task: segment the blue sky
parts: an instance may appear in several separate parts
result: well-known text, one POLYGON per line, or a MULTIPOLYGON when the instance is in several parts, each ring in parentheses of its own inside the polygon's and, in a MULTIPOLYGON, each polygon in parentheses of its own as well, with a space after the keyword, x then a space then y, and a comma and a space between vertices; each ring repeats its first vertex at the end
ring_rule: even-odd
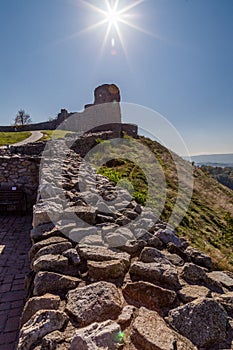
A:
MULTIPOLYGON (((233 153, 233 0, 146 0, 127 12, 127 19, 150 35, 132 28, 122 23, 118 23, 124 43, 124 50, 113 28, 104 47, 102 48, 107 25, 103 24, 93 30, 82 32, 83 29, 101 20, 103 16, 94 11, 79 0, 0 0, 0 101, 1 105, 0 125, 11 124, 18 110, 22 108, 31 115, 33 122, 45 121, 50 117, 55 117, 61 108, 66 108, 70 111, 81 111, 84 105, 93 101, 93 89, 103 83, 116 83, 121 89, 122 101, 136 103, 158 111, 180 132, 191 154, 216 153, 233 153), (111 55, 111 41, 114 37, 116 54, 111 55)), ((123 8, 136 2, 135 0, 119 0, 119 8, 123 8)), ((106 9, 104 0, 87 1, 102 9, 106 9)), ((150 126, 153 134, 153 119, 150 126)))

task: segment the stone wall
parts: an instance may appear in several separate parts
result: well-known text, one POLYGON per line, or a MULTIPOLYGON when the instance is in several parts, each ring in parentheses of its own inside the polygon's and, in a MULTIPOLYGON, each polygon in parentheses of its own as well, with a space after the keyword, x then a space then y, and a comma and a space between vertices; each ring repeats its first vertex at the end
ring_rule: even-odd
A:
POLYGON ((163 350, 232 349, 233 341, 233 275, 229 272, 215 271, 210 258, 201 252, 192 248, 186 240, 177 236, 174 230, 156 217, 150 209, 146 209, 137 204, 126 190, 117 188, 104 177, 96 174, 92 166, 80 167, 84 160, 73 151, 65 152, 65 159, 59 160, 60 151, 65 148, 61 141, 53 162, 47 161, 44 171, 45 176, 41 183, 38 199, 33 211, 32 247, 29 254, 32 272, 27 280, 28 296, 22 315, 18 350, 69 350, 86 350, 115 349, 136 350, 159 349, 163 350), (83 184, 81 179, 85 179, 85 190, 80 192, 83 184))
POLYGON ((46 145, 46 141, 42 142, 39 142, 31 143, 20 146, 10 146, 9 150, 8 151, 9 154, 16 154, 32 156, 38 156, 42 155, 46 145))
POLYGON ((59 126, 61 129, 74 131, 83 133, 88 132, 94 128, 103 126, 107 124, 121 123, 121 119, 120 104, 116 102, 117 103, 107 103, 103 104, 91 105, 82 112, 78 113, 74 113, 59 126))
MULTIPOLYGON (((43 152, 46 146, 47 142, 39 142, 17 146, 12 146, 8 149, 0 149, 0 186, 5 183, 22 187, 27 197, 28 208, 31 208, 36 199, 36 193, 39 182, 39 175, 40 157, 43 156, 43 152)), ((122 137, 124 129, 133 137, 137 136, 137 127, 129 124, 116 124, 118 123, 106 126, 106 131, 98 131, 87 134, 80 136, 76 134, 70 134, 65 138, 66 146, 74 151, 84 157, 90 149, 96 145, 99 140, 105 140, 122 137)))
MULTIPOLYGON (((44 130, 55 130, 58 125, 56 119, 55 120, 44 122, 36 123, 22 126, 17 128, 17 131, 25 131, 44 130)), ((0 126, 0 132, 12 132, 16 131, 15 127, 13 126, 0 126)))
MULTIPOLYGON (((132 124, 123 124, 116 123, 112 124, 107 124, 93 129, 88 133, 81 135, 75 133, 71 133, 67 135, 66 140, 68 145, 77 153, 79 153, 83 156, 93 147, 97 144, 95 141, 99 139, 104 140, 115 138, 121 138, 125 133, 132 137, 137 137, 137 126, 132 124)), ((42 142, 38 142, 27 144, 20 146, 11 146, 6 150, 0 150, 0 155, 8 154, 8 156, 15 154, 25 155, 32 156, 41 156, 44 150, 47 143, 46 140, 42 142)))
POLYGON ((128 135, 129 136, 134 137, 134 138, 138 136, 138 126, 134 124, 120 123, 110 123, 112 124, 107 124, 95 127, 88 132, 93 133, 105 131, 112 131, 120 135, 115 137, 121 137, 125 134, 124 133, 128 135))
POLYGON ((13 155, 9 156, 5 155, 6 156, 0 156, 0 186, 8 185, 12 186, 16 186, 23 189, 26 195, 27 199, 28 209, 32 207, 36 200, 37 192, 39 181, 39 166, 40 160, 35 157, 28 157, 17 155, 13 155))

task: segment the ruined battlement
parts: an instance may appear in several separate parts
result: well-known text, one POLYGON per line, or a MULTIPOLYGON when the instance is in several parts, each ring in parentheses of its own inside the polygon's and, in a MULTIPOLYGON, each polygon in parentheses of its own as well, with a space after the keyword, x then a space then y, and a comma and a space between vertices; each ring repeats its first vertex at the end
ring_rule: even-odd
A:
MULTIPOLYGON (((64 108, 60 111, 55 119, 48 121, 26 125, 24 125, 17 129, 19 131, 48 130, 54 130, 58 128, 60 129, 81 132, 87 132, 97 127, 100 129, 101 125, 121 123, 120 99, 120 89, 114 84, 103 84, 95 89, 94 94, 94 103, 85 105, 83 112, 69 112, 64 108)), ((8 132, 15 131, 13 126, 0 126, 0 132, 8 132)))

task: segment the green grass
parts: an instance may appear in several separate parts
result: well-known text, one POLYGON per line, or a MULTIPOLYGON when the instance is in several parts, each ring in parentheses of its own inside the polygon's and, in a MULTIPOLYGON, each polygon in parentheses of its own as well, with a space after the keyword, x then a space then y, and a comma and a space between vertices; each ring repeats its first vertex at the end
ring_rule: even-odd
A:
MULTIPOLYGON (((224 270, 225 269, 233 271, 233 252, 232 248, 233 242, 233 192, 220 184, 209 176, 204 173, 201 169, 194 167, 194 186, 192 198, 187 212, 177 229, 178 235, 184 237, 189 241, 191 245, 210 255, 217 268, 224 270)), ((130 191, 137 202, 143 205, 147 201, 155 210, 159 197, 152 199, 148 198, 148 185, 142 169, 127 160, 114 158, 114 149, 110 149, 115 161, 108 162, 101 167, 98 172, 106 176, 115 183, 125 183, 124 187, 131 186, 130 191)), ((167 221, 174 207, 178 191, 178 185, 176 165, 169 151, 158 143, 147 138, 139 137, 138 141, 144 144, 150 151, 154 153, 162 168, 165 176, 167 185, 165 205, 161 215, 162 220, 167 221)), ((177 156, 177 158, 181 165, 185 166, 186 162, 177 156)), ((155 173, 151 176, 158 179, 159 174, 155 173)), ((96 153, 96 159, 100 158, 100 154, 96 153)), ((139 158, 141 154, 136 154, 139 158)), ((157 179, 157 188, 159 183, 157 179)))
POLYGON ((61 130, 45 130, 41 131, 43 134, 44 136, 38 141, 47 141, 51 139, 51 138, 53 139, 64 138, 68 133, 72 133, 71 131, 61 130))
MULTIPOLYGON (((13 144, 24 140, 30 136, 32 132, 28 131, 22 132, 17 132, 11 131, 13 132, 0 132, 0 146, 3 146, 9 144, 13 144)), ((65 137, 67 133, 72 133, 71 131, 61 130, 45 130, 41 131, 43 133, 43 137, 38 141, 47 141, 51 139, 51 138, 56 139, 65 137)))
POLYGON ((24 132, 0 132, 0 146, 3 146, 9 144, 13 144, 24 140, 29 137, 30 137, 31 133, 30 131, 26 131, 24 132))

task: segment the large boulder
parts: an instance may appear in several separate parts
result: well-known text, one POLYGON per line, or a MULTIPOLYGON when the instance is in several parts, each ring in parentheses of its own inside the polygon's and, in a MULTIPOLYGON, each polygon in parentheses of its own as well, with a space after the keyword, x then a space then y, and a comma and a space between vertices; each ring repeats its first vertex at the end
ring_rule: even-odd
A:
POLYGON ((98 282, 87 286, 79 288, 73 290, 68 292, 67 297, 66 312, 70 314, 78 323, 82 327, 86 326, 94 322, 100 322, 105 321, 109 319, 116 319, 120 313, 122 309, 122 296, 118 289, 112 283, 104 282, 98 282))
POLYGON ((78 216, 80 219, 81 220, 90 225, 94 225, 96 222, 96 208, 88 206, 75 206, 67 208, 63 211, 62 218, 63 219, 69 220, 75 218, 75 216, 78 216))
POLYGON ((206 282, 207 275, 204 269, 192 263, 186 263, 183 267, 181 273, 181 278, 182 278, 189 283, 199 284, 202 283, 206 282))
POLYGON ((56 255, 48 254, 46 255, 40 256, 39 258, 34 261, 32 265, 32 269, 36 272, 43 271, 49 271, 61 273, 68 267, 68 259, 65 257, 61 255, 56 255))
POLYGON ((98 262, 92 261, 88 261, 88 273, 91 278, 98 280, 113 279, 117 278, 122 277, 125 275, 125 266, 122 261, 118 260, 111 260, 107 261, 98 262))
POLYGON ((168 252, 166 252, 165 255, 166 259, 172 264, 176 266, 182 266, 184 265, 184 261, 180 256, 176 254, 172 254, 168 252))
POLYGON ((104 242, 102 238, 101 234, 96 234, 94 235, 90 235, 83 237, 79 243, 79 245, 92 246, 103 246, 104 244, 104 242))
POLYGON ((175 301, 176 297, 176 293, 173 291, 159 287, 147 282, 141 282, 127 283, 122 291, 125 298, 129 304, 132 304, 138 307, 144 306, 150 309, 157 310, 166 307, 170 306, 175 301))
POLYGON ((117 322, 123 327, 125 328, 125 327, 129 326, 130 323, 134 315, 134 313, 136 309, 137 308, 132 305, 126 305, 123 309, 121 313, 118 318, 117 322))
MULTIPOLYGON (((171 242, 167 244, 167 249, 171 254, 175 254, 179 256, 186 262, 191 262, 191 258, 188 254, 183 251, 183 249, 176 246, 172 243, 171 242)), ((184 245, 184 243, 181 244, 184 245)))
POLYGON ((156 312, 147 310, 142 306, 139 311, 139 314, 136 318, 133 324, 132 333, 131 338, 137 349, 146 350, 175 350, 173 349, 182 350, 198 350, 189 340, 185 338, 181 335, 170 328, 168 326, 161 316, 156 312))
POLYGON ((51 222, 57 222, 59 219, 63 211, 63 206, 60 204, 55 202, 47 201, 45 202, 39 202, 34 206, 33 211, 33 228, 35 228, 39 225, 51 222))
POLYGON ((233 292, 229 292, 225 294, 219 294, 216 296, 214 296, 214 298, 217 302, 221 304, 227 312, 229 317, 231 317, 233 320, 233 292))
POLYGON ((192 262, 196 264, 204 267, 210 269, 214 266, 213 265, 211 258, 207 255, 202 252, 201 252, 198 250, 189 246, 185 251, 186 254, 191 257, 192 262))
POLYGON ((164 254, 159 250, 155 248, 149 247, 145 247, 142 251, 140 255, 140 256, 139 260, 145 263, 159 262, 163 262, 169 264, 170 264, 168 259, 167 261, 165 254, 164 254))
POLYGON ((164 229, 159 229, 155 234, 164 244, 173 243, 176 247, 180 248, 182 245, 182 240, 176 235, 174 231, 168 228, 164 229))
POLYGON ((23 311, 21 318, 21 325, 22 325, 28 321, 36 312, 42 309, 51 309, 56 310, 59 308, 60 304, 60 297, 58 296, 47 293, 47 294, 37 297, 33 297, 28 300, 25 305, 23 311))
POLYGON ((180 291, 179 289, 178 295, 182 302, 184 303, 188 303, 198 298, 203 298, 210 297, 211 295, 211 291, 207 288, 205 286, 193 285, 186 285, 188 286, 184 286, 180 291))
POLYGON ((116 322, 109 320, 101 323, 94 323, 84 328, 82 328, 76 331, 70 346, 70 350, 78 350, 76 349, 83 350, 99 350, 101 349, 116 350, 121 342, 121 338, 120 335, 121 331, 120 327, 116 322))
POLYGON ((57 234, 57 230, 52 222, 50 222, 48 223, 42 224, 38 226, 35 228, 31 229, 30 234, 30 236, 33 242, 34 243, 40 240, 57 234))
POLYGON ((152 236, 148 241, 147 244, 152 247, 159 249, 162 249, 163 245, 162 241, 157 237, 156 236, 152 236))
MULTIPOLYGON (((41 345, 38 350, 44 350, 42 349, 51 350, 70 350, 70 341, 66 342, 65 335, 65 334, 62 329, 60 332, 59 330, 56 330, 44 336, 42 340, 41 345)), ((35 350, 37 350, 37 348, 32 349, 35 350)))
POLYGON ((180 333, 184 336, 191 340, 198 348, 202 348, 209 347, 215 344, 225 340, 226 336, 227 318, 227 314, 223 307, 218 303, 212 299, 205 298, 201 298, 182 306, 174 309, 169 312, 168 320, 170 325, 180 333))
POLYGON ((140 261, 135 261, 131 266, 129 271, 132 279, 137 280, 141 280, 150 282, 160 286, 168 288, 175 289, 179 288, 179 283, 177 269, 170 264, 159 263, 153 262, 155 263, 144 263, 140 261))
MULTIPOLYGON (((38 251, 42 249, 43 248, 48 248, 48 246, 60 243, 64 243, 68 244, 65 246, 70 247, 70 242, 65 238, 58 236, 53 236, 38 242, 33 245, 30 250, 29 255, 30 260, 34 259, 34 258, 38 251)), ((55 247, 51 248, 52 249, 55 247)))
POLYGON ((130 241, 127 241, 124 245, 120 247, 120 250, 124 251, 131 255, 132 256, 137 256, 144 247, 145 247, 146 243, 145 241, 141 240, 134 240, 130 241))
POLYGON ((181 272, 180 277, 189 283, 194 284, 204 285, 211 290, 215 292, 222 293, 223 293, 223 290, 222 285, 218 279, 213 276, 215 275, 208 274, 205 269, 192 263, 186 263, 183 268, 181 272))
MULTIPOLYGON (((128 241, 135 240, 135 238, 133 234, 128 228, 124 227, 120 228, 117 229, 117 230, 110 232, 107 233, 104 238, 109 247, 119 247, 124 246, 127 242, 128 241)), ((125 226, 128 223, 124 223, 125 226)), ((116 223, 118 224, 117 220, 116 223)))
POLYGON ((73 245, 69 242, 67 241, 63 241, 59 243, 50 244, 47 246, 42 247, 34 256, 33 259, 33 261, 44 255, 50 254, 54 254, 54 255, 58 254, 62 254, 65 251, 71 248, 72 246, 73 245))
POLYGON ((232 278, 225 273, 221 271, 214 271, 207 274, 207 275, 209 279, 222 285, 223 287, 228 288, 228 289, 233 291, 233 278, 232 278))
POLYGON ((36 274, 34 282, 34 287, 33 294, 36 295, 42 295, 46 293, 51 293, 58 294, 66 292, 71 289, 73 289, 77 287, 81 280, 75 277, 68 276, 61 274, 55 273, 53 272, 41 271, 36 274))
POLYGON ((47 334, 56 330, 60 330, 68 320, 67 315, 63 312, 56 310, 41 310, 36 312, 36 314, 26 323, 25 323, 20 332, 19 339, 18 350, 30 350, 34 344, 36 344, 38 340, 40 340, 47 334))
POLYGON ((130 264, 130 255, 117 249, 109 249, 105 247, 97 246, 77 246, 78 254, 79 252, 80 257, 86 259, 86 260, 99 261, 118 260, 122 261, 124 265, 128 268, 130 264))
POLYGON ((78 243, 84 238, 89 236, 94 235, 97 233, 97 228, 95 227, 85 227, 87 228, 76 227, 71 230, 68 235, 70 239, 74 242, 78 243))
POLYGON ((75 266, 79 265, 81 261, 79 256, 76 250, 72 248, 70 249, 69 249, 63 252, 62 255, 66 257, 67 259, 68 257, 69 262, 75 266))

